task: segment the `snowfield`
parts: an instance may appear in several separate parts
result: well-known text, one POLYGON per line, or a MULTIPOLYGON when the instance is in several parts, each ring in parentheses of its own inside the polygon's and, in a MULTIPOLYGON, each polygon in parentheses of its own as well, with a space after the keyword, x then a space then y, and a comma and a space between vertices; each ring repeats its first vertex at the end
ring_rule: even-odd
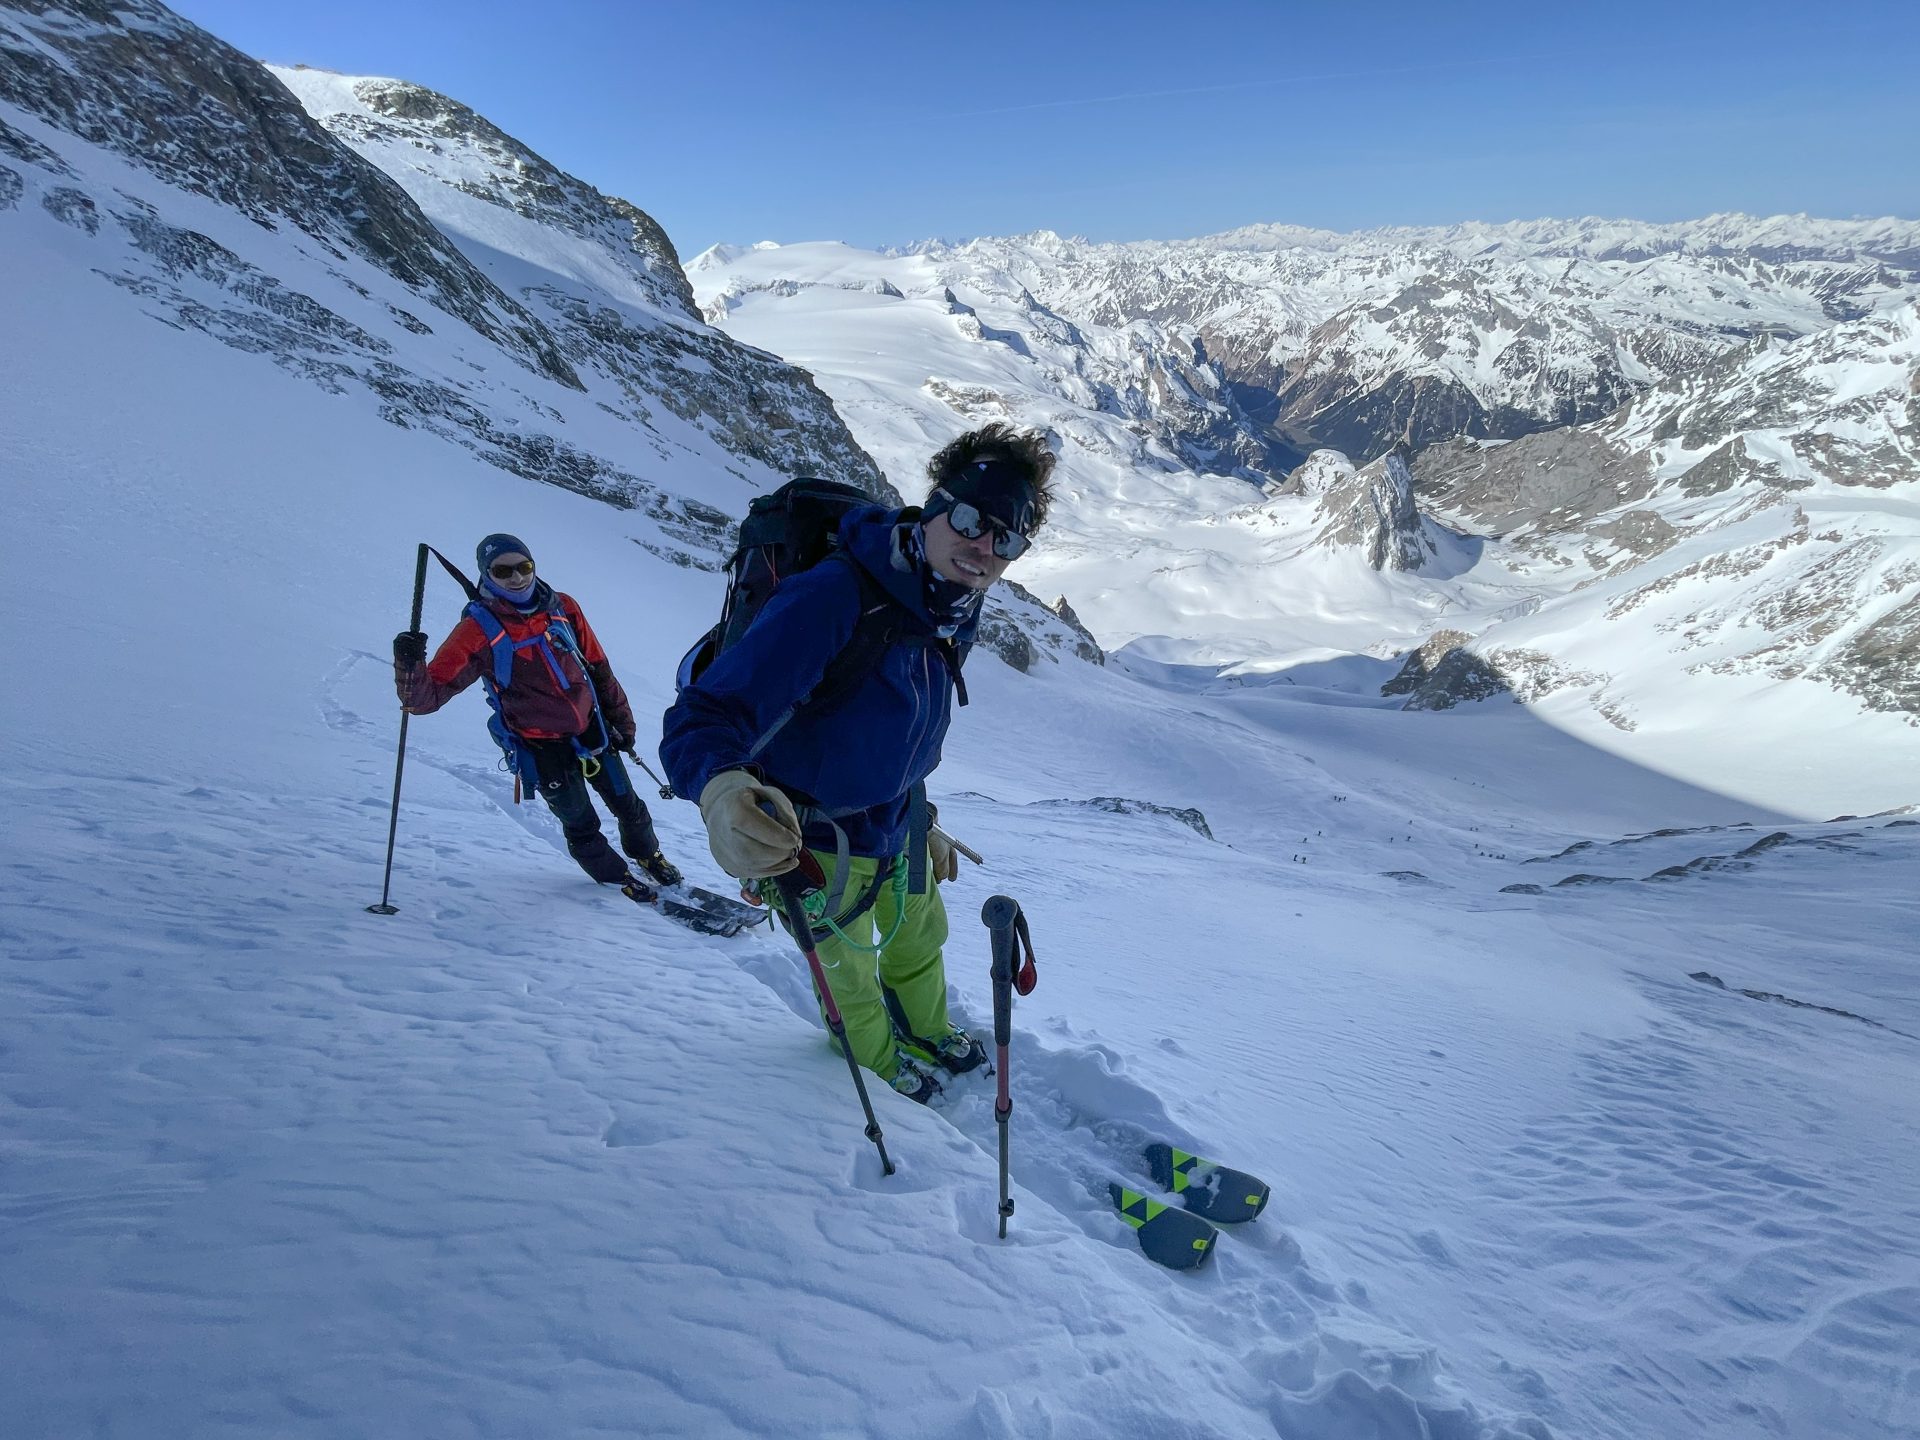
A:
MULTIPOLYGON (((525 536, 547 577, 581 600, 643 719, 667 707, 675 662, 716 613, 722 585, 690 516, 739 508, 773 473, 691 417, 616 413, 611 370, 569 386, 540 378, 533 320, 512 354, 350 248, 327 254, 7 105, 0 183, 0 465, 15 586, 15 664, 0 703, 9 803, 0 870, 0 1435, 124 1440, 608 1435, 1090 1440, 1273 1436, 1288 1440, 1916 1440, 1920 1435, 1920 801, 1909 728, 1802 684, 1746 711, 1713 691, 1754 677, 1693 676, 1662 720, 1602 746, 1567 697, 1412 714, 1378 695, 1423 594, 1524 612, 1530 591, 1486 565, 1416 585, 1309 546, 1311 503, 1196 471, 1055 376, 1057 411, 1019 416, 1072 427, 1060 519, 1011 578, 1070 598, 1121 651, 1105 666, 1045 655, 1024 675, 980 649, 934 790, 945 825, 987 857, 946 889, 956 1015, 988 1028, 986 899, 1011 894, 1031 916, 1041 979, 1014 1014, 1011 1232, 998 1240, 991 1079, 960 1079, 929 1109, 872 1086, 898 1174, 884 1177, 791 945, 767 931, 703 939, 585 880, 544 808, 513 805, 475 693, 410 726, 391 917, 376 917, 399 720, 387 661, 423 540, 462 562, 492 529, 525 536), (431 327, 383 320, 393 371, 439 375, 497 432, 564 433, 590 458, 656 445, 632 509, 513 473, 486 450, 222 327, 178 324, 178 298, 229 317, 284 287, 342 307, 418 303, 431 327), (1105 1195, 1159 1138, 1270 1180, 1271 1204, 1190 1276, 1149 1264, 1105 1195), (126 215, 153 213, 232 252, 166 297, 126 242, 126 215)), ((928 449, 995 410, 1003 326, 899 286, 741 294, 737 310, 819 347, 821 386, 903 491, 928 449)), ((504 305, 600 287, 637 334, 714 339, 665 300, 673 281, 450 201, 436 217, 500 279, 504 305)), ((692 804, 656 805, 663 842, 697 882, 719 887, 692 804)), ((0 14, 0 61, 87 28, 0 14)), ((88 25, 151 38, 180 23, 134 0, 88 25)), ((424 613, 437 641, 460 602, 436 571, 424 613)))
MULTIPOLYGON (((938 785, 947 820, 991 861, 950 889, 958 1009, 986 1020, 985 896, 1012 893, 1033 917, 1042 983, 1015 1016, 1015 1221, 996 1241, 990 1081, 963 1082, 931 1112, 876 1094, 900 1174, 883 1180, 790 949, 771 936, 703 941, 588 885, 542 812, 511 808, 474 699, 412 726, 392 919, 374 918, 396 721, 383 651, 404 620, 413 544, 515 528, 591 613, 643 713, 664 708, 672 662, 718 599, 717 577, 665 564, 633 542, 643 518, 510 476, 207 340, 149 324, 42 252, 15 249, 4 372, 12 532, 55 630, 5 704, 14 818, 5 831, 0 1106, 7 1176, 0 1244, 5 1409, 19 1435, 684 1434, 981 1436, 1912 1436, 1920 1311, 1913 823, 1900 817, 1798 825, 1587 748, 1517 708, 1412 716, 1302 684, 1234 687, 1173 670, 1046 666, 1028 678, 983 655, 938 785), (1192 1278, 1149 1266, 1099 1193, 1143 1135, 1168 1135, 1274 1182, 1269 1211, 1192 1278), (1087 806, 1105 794, 1203 810, 1214 839, 1170 818, 1087 806), (1848 1014, 1749 998, 1742 986, 1848 1014)), ((670 849, 712 884, 691 806, 660 806, 670 849)), ((429 628, 442 633, 458 600, 430 581, 429 628)))

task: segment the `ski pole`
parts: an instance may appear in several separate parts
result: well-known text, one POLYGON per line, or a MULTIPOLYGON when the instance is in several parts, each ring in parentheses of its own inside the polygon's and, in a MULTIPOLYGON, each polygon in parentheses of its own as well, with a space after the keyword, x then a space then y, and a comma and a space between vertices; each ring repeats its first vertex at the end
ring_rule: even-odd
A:
POLYGON ((664 782, 638 754, 636 747, 629 747, 624 753, 638 765, 657 784, 661 799, 673 799, 675 796, 671 786, 664 782))
MULTIPOLYGON (((390 885, 397 831, 398 806, 401 790, 409 715, 403 704, 401 717, 381 902, 366 907, 372 914, 389 915, 397 914, 397 908, 389 903, 390 885)), ((420 629, 429 546, 423 541, 418 547, 409 631, 416 632, 420 629)))
POLYGON ((984 903, 980 917, 990 932, 992 951, 992 983, 997 1081, 995 1116, 999 1134, 999 1238, 1005 1238, 1008 1220, 1015 1210, 1009 1191, 1009 1123, 1012 1107, 1009 1089, 1009 1053, 1013 991, 1030 995, 1038 980, 1027 922, 1017 900, 997 894, 984 903), (1025 944, 1025 965, 1017 965, 1017 941, 1025 944))
POLYGON ((895 1172, 859 1066, 852 1053, 844 1021, 835 1002, 812 938, 812 924, 805 912, 804 897, 809 890, 823 887, 826 881, 817 861, 804 850, 800 851, 800 867, 773 878, 790 931, 806 959, 816 993, 831 1031, 845 1057, 866 1118, 866 1136, 875 1144, 886 1176, 895 1172))

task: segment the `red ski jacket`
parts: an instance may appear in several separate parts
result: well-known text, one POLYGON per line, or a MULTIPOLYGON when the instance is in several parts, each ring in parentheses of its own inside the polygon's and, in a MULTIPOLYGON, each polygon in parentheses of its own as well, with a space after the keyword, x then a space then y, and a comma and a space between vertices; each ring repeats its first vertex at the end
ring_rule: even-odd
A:
MULTIPOLYGON (((531 616, 492 596, 481 597, 512 639, 519 642, 543 634, 551 622, 550 605, 556 602, 576 637, 586 669, 559 645, 516 650, 510 682, 500 694, 506 723, 517 733, 529 739, 569 738, 584 733, 592 723, 593 695, 597 694, 608 730, 616 740, 630 743, 637 734, 630 704, 600 644, 574 598, 554 591, 547 604, 531 616), (545 657, 550 649, 568 684, 562 689, 545 657)), ((493 656, 484 631, 473 617, 465 614, 425 666, 404 670, 396 667, 396 687, 403 705, 411 714, 431 714, 483 676, 492 674, 493 656)))

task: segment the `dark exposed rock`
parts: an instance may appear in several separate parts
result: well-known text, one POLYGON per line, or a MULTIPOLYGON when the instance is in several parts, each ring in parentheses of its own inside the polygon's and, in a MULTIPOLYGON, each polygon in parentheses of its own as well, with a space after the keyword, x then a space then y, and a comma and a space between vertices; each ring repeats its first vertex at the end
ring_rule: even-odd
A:
POLYGON ((667 490, 695 449, 650 430, 656 406, 707 432, 719 450, 777 473, 833 474, 888 502, 897 498, 806 373, 698 325, 672 243, 643 212, 566 176, 459 104, 415 87, 380 81, 363 86, 364 124, 406 124, 423 150, 456 136, 483 148, 500 166, 492 184, 473 167, 461 171, 467 193, 602 247, 655 305, 651 327, 630 311, 540 289, 511 296, 430 221, 401 185, 318 125, 274 74, 150 0, 18 6, 0 14, 0 112, 31 116, 55 144, 66 135, 113 152, 177 189, 220 203, 284 240, 250 247, 244 226, 206 233, 177 222, 162 193, 140 200, 82 176, 54 146, 0 120, 0 153, 25 166, 46 212, 87 235, 125 234, 131 244, 102 246, 93 268, 159 321, 205 333, 334 393, 371 392, 388 422, 437 434, 514 473, 651 515, 667 538, 660 548, 706 563, 731 541, 729 517, 667 490), (540 381, 594 394, 589 402, 635 428, 616 461, 585 447, 540 381), (409 350, 409 336, 438 335, 436 350, 409 350))
POLYGON ((1066 654, 1094 664, 1104 665, 1106 657, 1078 621, 1065 618, 1015 582, 1002 579, 989 594, 977 634, 977 644, 992 650, 1021 673, 1029 673, 1043 657, 1056 662, 1066 654))
POLYGON ((115 152, 177 188, 205 196, 269 228, 285 225, 302 230, 334 252, 355 252, 543 375, 577 389, 580 381, 535 320, 468 262, 390 179, 349 152, 310 119, 289 92, 260 65, 151 0, 71 0, 59 12, 0 20, 0 95, 60 131, 115 152))
POLYGON ((1095 797, 1088 800, 1054 800, 1035 802, 1038 806, 1050 808, 1074 808, 1093 809, 1121 815, 1151 815, 1173 820, 1211 841, 1215 840, 1204 814, 1196 808, 1175 807, 1126 797, 1095 797))
POLYGON ((42 196, 42 208, 63 223, 90 234, 97 233, 100 222, 98 211, 93 199, 82 191, 68 187, 55 187, 42 196))
POLYGON ((1870 709, 1899 714, 1909 724, 1920 728, 1920 596, 1914 597, 1857 632, 1831 658, 1814 667, 1808 673, 1854 695, 1870 709))
POLYGON ((591 240, 626 263, 638 286, 662 309, 697 319, 693 294, 670 238, 651 217, 630 202, 606 195, 555 166, 463 104, 424 87, 387 79, 366 79, 354 85, 355 97, 391 123, 370 126, 359 116, 331 117, 323 122, 340 135, 364 127, 383 137, 397 136, 427 149, 446 139, 461 141, 487 163, 483 170, 463 172, 458 185, 466 193, 548 227, 591 240))
POLYGON ((1743 987, 1738 988, 1730 987, 1718 976, 1706 971, 1690 972, 1688 978, 1712 988, 1738 994, 1748 998, 1780 1004, 1795 1008, 1811 1010, 1841 1018, 1846 1018, 1911 1039, 1918 1038, 1871 1019, 1846 1010, 1801 1000, 1778 993, 1743 987))
POLYGON ((1531 525, 1551 530, 1573 530, 1597 516, 1652 494, 1653 484, 1645 464, 1591 431, 1555 430, 1489 448, 1460 441, 1430 447, 1414 463, 1417 493, 1429 509, 1463 521, 1476 533, 1499 537, 1531 525))
POLYGON ((1434 633, 1420 648, 1408 655, 1399 672, 1381 687, 1381 695, 1409 695, 1406 710, 1445 710, 1461 703, 1486 699, 1509 691, 1509 684, 1496 668, 1465 648, 1471 638, 1461 631, 1445 630, 1434 633))

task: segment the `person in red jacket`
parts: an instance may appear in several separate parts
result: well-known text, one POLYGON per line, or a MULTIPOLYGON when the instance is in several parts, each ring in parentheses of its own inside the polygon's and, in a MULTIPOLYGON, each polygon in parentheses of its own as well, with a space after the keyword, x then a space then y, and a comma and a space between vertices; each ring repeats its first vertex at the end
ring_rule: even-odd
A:
MULTIPOLYGON (((537 577, 529 548, 515 536, 498 532, 483 539, 476 550, 481 582, 474 602, 428 662, 425 632, 404 631, 394 639, 395 683, 403 707, 414 716, 432 713, 480 679, 493 687, 498 647, 512 647, 509 682, 495 687, 501 720, 530 755, 540 794, 561 822, 569 853, 590 877, 602 883, 633 885, 638 882, 604 837, 588 788, 597 791, 616 819, 623 849, 655 884, 678 884, 682 875, 662 854, 648 808, 632 785, 619 752, 632 750, 637 731, 628 700, 578 602, 537 577), (483 624, 473 611, 481 605, 495 623, 483 624)), ((654 892, 642 883, 635 898, 650 900, 654 892)))

